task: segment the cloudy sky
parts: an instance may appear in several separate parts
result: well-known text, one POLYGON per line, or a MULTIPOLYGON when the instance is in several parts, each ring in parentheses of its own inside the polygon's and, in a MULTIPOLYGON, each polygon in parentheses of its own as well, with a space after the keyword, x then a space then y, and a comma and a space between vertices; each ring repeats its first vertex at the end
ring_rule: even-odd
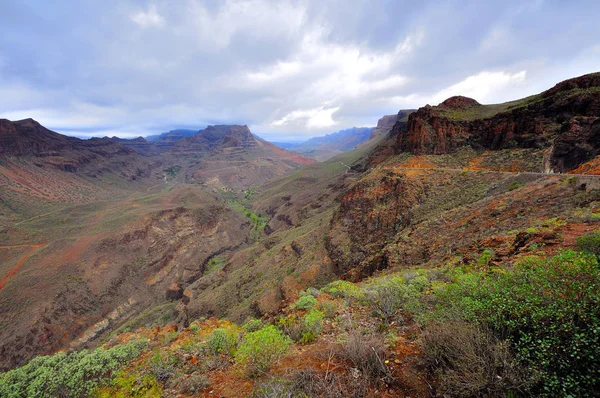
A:
POLYGON ((119 135, 124 137, 154 134, 176 128, 202 128, 209 124, 248 124, 254 133, 271 140, 297 140, 354 126, 373 126, 380 116, 439 102, 452 95, 468 95, 483 103, 502 102, 539 92, 564 79, 600 70, 600 1, 521 0, 517 1, 285 0, 123 0, 0 0, 0 118, 17 119, 32 117, 53 130, 66 134, 85 136, 119 135))

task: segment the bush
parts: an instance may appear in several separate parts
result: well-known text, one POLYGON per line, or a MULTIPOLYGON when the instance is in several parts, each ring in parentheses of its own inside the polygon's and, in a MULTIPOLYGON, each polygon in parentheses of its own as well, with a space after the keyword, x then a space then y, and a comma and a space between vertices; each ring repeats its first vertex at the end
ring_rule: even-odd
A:
POLYGON ((210 384, 207 377, 200 373, 196 372, 191 375, 180 382, 179 387, 180 391, 185 394, 196 395, 202 391, 209 387, 210 384))
POLYGON ((598 258, 600 258, 600 231, 594 231, 596 232, 589 233, 578 237, 576 241, 576 246, 578 250, 585 252, 590 253, 594 255, 598 258))
POLYGON ((199 333, 200 329, 198 325, 199 324, 193 323, 189 326, 189 329, 192 333, 197 334, 199 333))
POLYGON ((423 345, 421 354, 424 360, 424 364, 433 374, 435 380, 439 380, 439 395, 457 397, 496 396, 506 396, 508 392, 526 393, 535 383, 535 378, 518 364, 507 344, 500 341, 487 329, 458 320, 460 321, 431 322, 427 327, 423 335, 423 345))
POLYGON ((260 329, 262 326, 262 321, 259 319, 249 318, 251 319, 247 319, 243 326, 243 329, 247 332, 253 332, 260 329))
POLYGON ((353 363, 354 366, 366 374, 373 377, 377 378, 385 376, 391 380, 391 374, 384 362, 387 356, 387 349, 382 335, 378 334, 365 334, 359 329, 348 332, 341 348, 341 356, 345 359, 353 363))
POLYGON ((320 311, 324 313, 325 318, 332 319, 334 318, 338 310, 338 306, 335 302, 331 301, 321 301, 318 305, 317 307, 320 311))
POLYGON ((500 273, 490 276, 476 275, 462 278, 440 297, 440 312, 448 311, 448 305, 457 305, 465 318, 488 324, 499 337, 507 338, 515 350, 517 359, 527 366, 539 368, 542 392, 551 396, 583 396, 600 386, 600 357, 597 350, 600 345, 600 272, 597 258, 590 254, 565 251, 549 259, 530 257, 520 262, 512 272, 500 273))
POLYGON ((246 334, 235 355, 236 361, 245 367, 247 372, 250 376, 255 376, 265 372, 286 353, 292 341, 273 325, 268 325, 257 331, 246 334))
POLYGON ((218 328, 214 329, 207 339, 207 346, 211 354, 216 356, 220 354, 225 353, 231 354, 235 348, 237 344, 238 333, 231 329, 218 328))
POLYGON ((343 374, 337 375, 332 372, 325 374, 316 371, 310 368, 288 373, 285 378, 280 376, 272 377, 256 383, 254 391, 252 396, 259 398, 305 398, 310 397, 333 398, 360 397, 365 397, 368 389, 368 382, 367 378, 363 377, 356 378, 348 374, 343 374))
POLYGON ((154 378, 163 384, 174 374, 176 366, 176 358, 172 355, 168 353, 157 352, 153 357, 150 363, 150 371, 154 378))
POLYGON ((477 264, 480 266, 488 266, 493 258, 495 254, 493 250, 486 248, 481 255, 477 260, 477 264))
POLYGON ((128 373, 126 374, 120 373, 113 381, 110 386, 102 388, 96 394, 98 398, 126 398, 131 397, 142 398, 160 398, 162 395, 162 389, 160 383, 150 374, 145 374, 141 375, 128 373))
POLYGON ((320 293, 320 292, 318 289, 312 287, 308 288, 304 291, 300 293, 301 298, 303 296, 310 295, 314 297, 318 297, 320 293))
POLYGON ((321 289, 322 292, 330 294, 336 298, 360 298, 361 294, 360 289, 354 284, 350 282, 342 280, 338 280, 330 283, 328 285, 321 289))
POLYGON ((323 312, 313 309, 304 317, 304 329, 301 340, 302 344, 307 344, 316 340, 322 329, 322 324, 324 316, 323 312))
POLYGON ((298 317, 294 314, 290 314, 290 315, 279 318, 277 324, 286 335, 290 337, 294 341, 298 341, 301 339, 304 332, 304 323, 301 318, 298 317))
POLYGON ((58 396, 81 397, 87 396, 102 383, 111 380, 117 370, 130 360, 139 356, 147 345, 147 341, 137 341, 109 349, 99 348, 92 351, 84 350, 67 354, 63 352, 50 356, 43 356, 35 358, 23 367, 12 370, 0 375, 0 397, 37 397, 58 396))
MULTIPOLYGON (((414 287, 405 283, 403 278, 394 277, 379 281, 371 285, 366 288, 365 295, 369 301, 371 306, 376 314, 382 319, 388 321, 394 318, 401 321, 401 317, 398 316, 398 311, 417 299, 418 293, 414 287)), ((423 278, 428 283, 425 277, 416 277, 410 282, 423 278)))
POLYGON ((300 297, 296 303, 295 302, 294 308, 305 310, 309 310, 317 304, 317 301, 315 297, 311 295, 305 295, 300 297))

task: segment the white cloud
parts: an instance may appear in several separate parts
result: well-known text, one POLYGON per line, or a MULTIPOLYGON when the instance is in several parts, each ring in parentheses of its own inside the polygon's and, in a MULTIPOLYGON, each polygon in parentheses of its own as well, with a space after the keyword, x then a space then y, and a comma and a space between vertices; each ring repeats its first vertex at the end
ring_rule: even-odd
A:
POLYGON ((460 95, 473 98, 480 102, 484 102, 493 96, 498 96, 499 93, 507 89, 516 87, 523 83, 526 77, 526 70, 514 73, 502 72, 492 72, 484 71, 474 75, 470 76, 463 80, 449 87, 438 92, 432 96, 431 103, 439 103, 452 96, 460 95))
POLYGON ((131 20, 138 25, 143 28, 156 27, 162 27, 164 24, 164 18, 159 14, 155 5, 151 5, 147 11, 140 11, 132 15, 131 16, 131 20))
POLYGON ((322 128, 335 126, 337 124, 333 119, 333 114, 339 110, 339 107, 329 108, 320 107, 319 108, 304 110, 296 110, 289 113, 282 118, 271 123, 271 125, 276 127, 289 125, 293 123, 302 125, 307 128, 322 128))

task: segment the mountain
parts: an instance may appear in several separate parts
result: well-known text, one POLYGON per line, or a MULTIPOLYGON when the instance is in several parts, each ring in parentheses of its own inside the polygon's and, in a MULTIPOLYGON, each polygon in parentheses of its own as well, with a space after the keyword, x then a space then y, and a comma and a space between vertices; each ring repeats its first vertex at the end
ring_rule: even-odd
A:
MULTIPOLYGON (((299 166, 310 161, 255 137, 246 126, 210 126, 201 133, 176 142, 166 151, 144 157, 109 140, 93 141, 106 151, 71 171, 43 163, 52 151, 76 158, 93 150, 44 130, 38 147, 13 123, 1 142, 13 153, 0 158, 12 164, 10 173, 0 169, 0 177, 20 182, 21 164, 87 180, 88 167, 110 165, 119 150, 127 160, 160 162, 160 180, 153 173, 131 181, 107 172, 94 177, 111 194, 91 201, 35 208, 35 213, 0 222, 0 367, 15 368, 35 356, 65 350, 76 352, 39 360, 0 378, 0 393, 42 385, 42 377, 81 360, 80 370, 50 386, 69 396, 79 377, 108 397, 152 391, 157 395, 262 396, 273 390, 305 396, 428 396, 585 395, 596 388, 598 308, 597 242, 600 219, 598 165, 599 73, 565 81, 538 95, 504 104, 482 105, 466 97, 451 97, 437 106, 425 106, 412 113, 382 117, 371 139, 326 161, 299 166), (85 373, 99 358, 115 367, 112 372, 85 373), (258 370, 254 368, 265 352, 274 353, 258 370)), ((26 183, 14 192, 37 201, 26 183)))
POLYGON ((472 99, 464 97, 452 97, 435 107, 425 106, 409 116, 406 132, 401 132, 402 126, 394 127, 398 137, 396 145, 396 153, 409 152, 416 154, 448 154, 466 146, 476 149, 494 150, 516 148, 547 149, 547 169, 562 172, 572 170, 600 154, 600 99, 598 95, 600 88, 600 73, 594 73, 560 83, 543 93, 520 100, 494 105, 482 105, 472 99))
POLYGON ((0 218, 6 217, 10 218, 18 214, 33 214, 38 209, 59 204, 88 202, 109 196, 114 186, 126 189, 137 189, 160 178, 162 173, 157 174, 157 170, 160 166, 160 161, 140 157, 134 151, 107 139, 96 138, 85 140, 62 135, 47 129, 31 119, 12 122, 2 118, 0 122, 0 186, 2 190, 0 208, 0 218))
POLYGON ((373 130, 369 139, 376 137, 381 134, 387 134, 396 123, 398 121, 406 122, 408 120, 408 116, 416 110, 411 109, 409 110, 400 110, 397 114, 393 115, 387 115, 383 117, 378 120, 377 127, 373 130))
POLYGON ((287 151, 257 137, 249 131, 248 126, 232 125, 207 126, 208 127, 199 133, 174 143, 168 155, 176 159, 187 160, 176 163, 183 168, 182 175, 186 181, 204 184, 217 188, 247 189, 261 184, 272 178, 283 175, 297 167, 313 163, 315 161, 294 152, 287 151))
POLYGON ((338 154, 352 149, 358 145, 368 140, 374 128, 368 127, 354 127, 352 128, 343 130, 320 137, 314 137, 302 143, 289 144, 284 144, 286 149, 292 150, 306 156, 311 157, 319 161, 326 160, 338 154))
POLYGON ((178 141, 199 133, 203 130, 181 129, 176 129, 174 130, 170 130, 169 132, 165 132, 157 135, 150 135, 146 137, 146 140, 150 142, 157 142, 155 141, 164 142, 173 142, 178 141))

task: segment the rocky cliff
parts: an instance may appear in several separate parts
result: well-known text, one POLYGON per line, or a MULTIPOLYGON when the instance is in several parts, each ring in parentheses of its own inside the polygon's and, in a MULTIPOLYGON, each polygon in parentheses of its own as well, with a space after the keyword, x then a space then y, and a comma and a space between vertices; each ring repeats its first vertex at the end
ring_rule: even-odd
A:
POLYGON ((448 154, 461 147, 470 146, 475 149, 495 150, 513 148, 553 148, 549 159, 550 167, 555 171, 561 172, 568 171, 593 158, 600 153, 599 125, 600 111, 600 73, 594 73, 565 81, 538 95, 502 104, 483 105, 472 99, 458 96, 450 98, 435 107, 427 105, 409 116, 406 128, 398 122, 391 131, 396 137, 395 152, 409 152, 415 154, 448 154))

